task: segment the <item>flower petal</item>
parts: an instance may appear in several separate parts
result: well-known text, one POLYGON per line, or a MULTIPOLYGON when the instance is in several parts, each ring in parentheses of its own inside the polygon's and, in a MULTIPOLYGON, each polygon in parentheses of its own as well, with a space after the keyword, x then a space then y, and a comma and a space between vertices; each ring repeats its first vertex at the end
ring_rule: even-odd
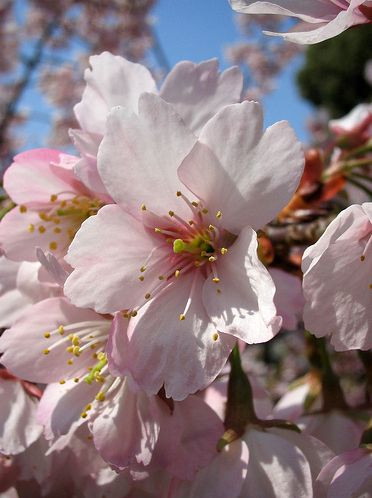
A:
POLYGON ((160 95, 166 102, 171 103, 176 111, 182 118, 186 124, 194 133, 198 134, 206 122, 218 111, 223 107, 227 105, 239 102, 241 96, 243 84, 243 77, 238 67, 229 68, 221 74, 218 71, 218 62, 216 58, 196 64, 189 61, 183 61, 175 65, 166 78, 160 91, 160 95))
POLYGON ((279 331, 281 324, 281 318, 277 316, 273 300, 275 291, 275 287, 270 275, 264 266, 259 260, 257 254, 257 241, 256 234, 250 227, 246 227, 240 234, 237 240, 224 256, 220 257, 217 262, 217 273, 220 280, 217 287, 211 278, 205 282, 203 290, 203 301, 206 311, 218 330, 235 336, 250 344, 265 342, 271 339, 279 331))
POLYGON ((224 228, 236 234, 245 226, 249 225, 257 229, 273 219, 278 212, 288 203, 299 182, 304 167, 304 157, 301 145, 297 140, 293 131, 286 122, 280 122, 273 125, 262 135, 262 113, 260 105, 254 102, 245 102, 229 106, 223 109, 208 122, 201 132, 199 140, 183 162, 178 171, 181 181, 195 194, 202 199, 210 212, 222 211, 223 217, 221 221, 224 228))
POLYGON ((105 124, 107 116, 111 108, 118 105, 124 106, 132 111, 137 112, 138 100, 141 93, 146 92, 156 92, 156 86, 150 72, 145 66, 131 62, 119 56, 115 56, 108 52, 104 52, 99 55, 91 56, 89 60, 92 69, 86 69, 84 76, 85 77, 86 85, 81 102, 76 105, 74 109, 76 117, 82 129, 86 131, 103 135, 105 130, 105 124))
POLYGON ((144 281, 139 280, 140 271, 154 247, 154 237, 134 218, 115 205, 109 205, 100 209, 97 215, 91 217, 84 222, 77 233, 65 259, 72 267, 76 268, 67 279, 65 285, 65 293, 78 307, 91 308, 102 313, 109 313, 125 309, 130 309, 142 302, 147 291, 153 287, 153 282, 162 272, 155 263, 145 274, 144 281))
POLYGON ((145 204, 150 210, 160 215, 167 215, 168 211, 172 210, 178 213, 182 209, 190 216, 187 206, 176 197, 176 193, 182 186, 177 176, 177 168, 194 144, 196 139, 186 127, 170 105, 154 94, 143 94, 139 101, 139 116, 124 108, 116 108, 111 111, 107 123, 107 131, 100 147, 98 157, 98 169, 102 179, 109 193, 116 202, 135 216, 139 217, 141 205, 145 204))

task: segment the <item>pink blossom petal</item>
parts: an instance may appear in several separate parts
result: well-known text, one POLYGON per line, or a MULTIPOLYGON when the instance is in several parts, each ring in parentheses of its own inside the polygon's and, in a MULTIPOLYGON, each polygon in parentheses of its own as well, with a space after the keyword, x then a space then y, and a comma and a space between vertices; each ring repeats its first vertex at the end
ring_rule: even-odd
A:
POLYGON ((275 287, 268 272, 257 256, 257 241, 256 234, 250 227, 246 227, 242 231, 233 246, 229 249, 227 254, 219 258, 217 266, 220 293, 218 293, 216 284, 210 278, 205 282, 203 290, 203 302, 207 312, 217 329, 225 333, 232 334, 250 344, 268 341, 280 330, 281 320, 276 314, 276 310, 273 301, 275 287))
POLYGON ((174 403, 174 410, 171 414, 164 402, 159 400, 158 405, 160 424, 160 432, 153 459, 154 465, 164 469, 172 475, 182 479, 193 479, 197 471, 209 464, 213 457, 217 456, 216 445, 224 430, 223 424, 217 416, 201 398, 192 395, 182 401, 174 403))
POLYGON ((233 9, 239 12, 247 14, 274 14, 292 16, 297 17, 307 22, 321 22, 338 14, 340 10, 332 1, 317 0, 313 0, 310 2, 305 2, 301 0, 279 0, 271 1, 241 0, 229 0, 233 9))
POLYGON ((277 431, 271 429, 267 431, 248 430, 243 438, 249 449, 249 462, 246 479, 243 486, 241 496, 263 496, 267 498, 289 498, 287 497, 306 498, 312 496, 312 479, 309 462, 298 446, 287 440, 286 433, 292 432, 288 430, 277 431))
POLYGON ((190 212, 186 205, 177 198, 176 193, 182 186, 177 176, 177 168, 185 156, 191 149, 196 139, 186 127, 170 105, 154 94, 143 94, 139 101, 139 115, 132 113, 126 108, 116 108, 111 111, 107 123, 107 131, 99 150, 98 159, 98 169, 102 179, 109 193, 118 204, 138 217, 141 212, 140 208, 142 204, 155 213, 162 216, 167 214, 170 209, 182 215, 185 211, 189 217, 190 212))
POLYGON ((0 407, 0 452, 7 455, 12 455, 17 454, 23 451, 41 436, 42 427, 36 423, 36 414, 37 404, 36 400, 27 395, 20 381, 0 378, 0 396, 2 400, 0 407))
POLYGON ((146 465, 150 462, 159 431, 159 427, 151 412, 151 403, 148 397, 142 393, 133 393, 128 386, 128 382, 124 380, 112 399, 102 410, 95 419, 92 426, 95 445, 102 457, 111 465, 120 471, 136 462, 146 465))
POLYGON ((53 331, 62 325, 79 322, 104 320, 92 311, 78 309, 63 298, 56 297, 44 300, 27 309, 18 321, 0 337, 0 350, 4 353, 0 360, 14 375, 31 381, 45 383, 58 381, 67 377, 76 377, 85 372, 91 361, 89 352, 82 353, 79 357, 75 357, 72 365, 67 364, 67 360, 71 359, 71 354, 66 352, 66 347, 71 345, 70 341, 62 343, 54 348, 47 354, 43 354, 43 350, 50 348, 54 342, 61 339, 61 335, 53 336, 48 339, 44 337, 44 333, 53 331))
POLYGON ((302 291, 302 285, 301 281, 298 277, 277 268, 270 268, 269 272, 274 282, 276 288, 276 292, 274 298, 274 302, 277 308, 279 314, 283 319, 283 328, 287 330, 296 330, 299 322, 302 316, 304 304, 305 303, 302 291))
POLYGON ((203 128, 199 140, 183 162, 178 171, 181 181, 196 195, 203 200, 210 212, 222 211, 223 228, 237 234, 244 226, 249 225, 257 229, 273 219, 278 212, 288 203, 297 186, 303 171, 304 159, 302 148, 289 125, 285 122, 280 122, 273 125, 262 135, 262 113, 260 105, 254 102, 245 102, 226 107, 216 114, 203 128), (230 144, 226 148, 226 140, 230 144))
POLYGON ((62 385, 58 383, 52 383, 47 386, 43 394, 39 403, 37 415, 38 422, 44 426, 44 436, 48 439, 52 439, 68 433, 74 423, 85 423, 85 419, 81 418, 81 413, 84 412, 86 405, 92 402, 100 387, 96 382, 90 385, 82 380, 77 383, 71 380, 62 385))
POLYGON ((119 56, 115 56, 108 52, 104 52, 99 55, 91 56, 89 60, 92 69, 86 69, 85 74, 86 85, 81 102, 76 105, 74 109, 76 117, 82 129, 86 131, 103 135, 105 130, 105 124, 107 115, 112 107, 120 105, 124 106, 133 112, 137 112, 138 100, 141 93, 146 92, 156 92, 156 86, 151 74, 145 66, 131 62, 119 56))
MULTIPOLYGON (((199 274, 186 274, 143 307, 135 318, 130 319, 128 330, 129 342, 121 353, 121 362, 119 351, 108 350, 109 356, 115 355, 115 366, 124 374, 129 372, 137 384, 149 394, 156 394, 164 384, 166 395, 176 400, 184 399, 188 394, 204 387, 212 381, 223 367, 234 343, 234 339, 223 334, 217 334, 216 329, 212 324, 201 303, 201 292, 203 277, 199 274), (179 320, 179 315, 184 311, 189 295, 195 277, 194 289, 190 306, 187 312, 185 320, 179 320)), ((112 333, 117 334, 126 333, 117 326, 112 333)), ((120 338, 111 341, 112 346, 120 344, 120 338)))
POLYGON ((333 459, 323 468, 318 477, 315 486, 318 498, 348 498, 351 496, 358 496, 369 497, 372 481, 371 477, 372 473, 372 455, 371 451, 365 448, 358 448, 337 456, 333 459))
POLYGON ((231 444, 225 447, 214 459, 210 464, 199 472, 192 483, 186 483, 182 484, 172 498, 239 498, 246 495, 241 494, 243 483, 246 478, 249 459, 249 452, 247 446, 244 441, 238 439, 231 444))
POLYGON ((240 71, 237 67, 230 68, 221 74, 218 71, 218 62, 216 58, 196 64, 188 61, 183 61, 175 65, 166 78, 160 91, 160 95, 166 102, 171 103, 176 111, 182 118, 186 124, 193 132, 197 134, 207 121, 218 111, 226 105, 236 103, 240 101, 243 83, 243 77, 240 71))
POLYGON ((72 172, 66 170, 63 178, 59 178, 51 166, 51 163, 59 163, 62 154, 59 151, 51 149, 35 149, 15 155, 14 161, 4 174, 4 187, 7 192, 13 201, 18 204, 26 204, 30 207, 35 208, 44 208, 45 204, 49 204, 51 195, 56 194, 60 192, 71 191, 75 184, 76 180, 72 172))
POLYGON ((65 285, 65 293, 77 306, 93 308, 102 313, 109 313, 134 307, 143 301, 145 295, 153 286, 153 282, 162 272, 162 268, 155 264, 151 266, 151 270, 145 273, 144 281, 139 280, 140 270, 145 263, 153 248, 156 240, 143 226, 140 222, 122 210, 119 206, 109 205, 100 209, 97 215, 89 218, 82 225, 70 247, 65 259, 72 266, 77 268, 67 279, 65 285))

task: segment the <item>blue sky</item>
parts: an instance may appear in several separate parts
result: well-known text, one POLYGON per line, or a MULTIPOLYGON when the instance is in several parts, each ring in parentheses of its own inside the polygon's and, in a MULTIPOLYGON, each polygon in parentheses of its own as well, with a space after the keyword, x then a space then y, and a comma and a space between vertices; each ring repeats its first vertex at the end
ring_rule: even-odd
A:
MULTIPOLYGON (((231 9, 227 0, 159 0, 152 14, 154 19, 156 32, 170 66, 181 60, 187 59, 197 62, 214 57, 219 59, 221 68, 228 68, 228 63, 224 57, 224 48, 229 44, 243 40, 234 21, 234 13, 231 9)), ((306 129, 306 120, 311 114, 311 107, 299 97, 294 81, 295 74, 302 63, 301 56, 288 66, 277 81, 277 89, 264 99, 265 124, 268 125, 280 120, 285 119, 289 121, 296 131, 301 140, 306 141, 308 137, 306 129)), ((22 131, 26 140, 21 149, 45 146, 50 125, 42 119, 37 119, 27 124, 22 131)), ((50 111, 48 105, 44 102, 39 93, 35 84, 25 94, 20 104, 22 108, 37 109, 39 116, 47 115, 50 111)), ((17 9, 20 16, 24 7, 23 0, 16 0, 17 9)), ((79 47, 75 47, 72 52, 64 54, 69 60, 79 47)))

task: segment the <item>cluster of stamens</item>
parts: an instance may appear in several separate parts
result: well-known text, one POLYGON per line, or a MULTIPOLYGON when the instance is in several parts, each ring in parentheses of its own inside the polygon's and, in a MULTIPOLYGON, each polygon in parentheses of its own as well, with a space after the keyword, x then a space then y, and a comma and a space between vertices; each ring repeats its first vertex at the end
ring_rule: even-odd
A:
MULTIPOLYGON (((186 220, 171 210, 167 213, 171 221, 168 226, 154 227, 154 232, 164 238, 164 244, 170 248, 168 255, 163 258, 168 266, 166 273, 158 276, 158 282, 144 294, 144 302, 132 310, 127 310, 123 312, 124 317, 129 318, 135 316, 140 308, 149 300, 184 275, 196 270, 203 273, 204 278, 211 278, 215 284, 219 284, 220 280, 217 270, 216 262, 218 258, 227 254, 228 248, 221 245, 221 241, 225 239, 221 235, 221 228, 208 222, 211 216, 208 209, 200 201, 191 201, 179 190, 175 195, 185 202, 190 209, 193 218, 186 220)), ((155 250, 153 250, 139 270, 138 279, 142 282, 146 282, 146 270, 151 266, 155 250)), ((179 314, 179 320, 183 321, 191 304, 194 290, 194 284, 192 284, 190 294, 183 312, 179 314)), ((218 210, 214 215, 218 223, 222 216, 222 212, 218 210)), ((141 209, 146 216, 147 207, 142 203, 141 209)), ((218 286, 215 293, 220 294, 221 290, 218 286)), ((213 340, 218 340, 216 335, 213 340)))
MULTIPOLYGON (((49 248, 52 251, 57 251, 58 245, 57 238, 62 235, 67 236, 67 243, 71 242, 83 221, 98 211, 103 204, 98 198, 92 198, 82 195, 76 195, 72 192, 60 192, 62 193, 50 195, 50 203, 47 210, 37 213, 40 219, 39 223, 28 225, 27 230, 30 233, 34 233, 45 234, 50 237, 49 248), (68 199, 58 200, 59 196, 65 197, 67 193, 74 196, 68 199)), ((22 213, 26 213, 28 210, 27 206, 20 205, 18 210, 22 213)), ((61 249, 66 251, 68 246, 61 249)))

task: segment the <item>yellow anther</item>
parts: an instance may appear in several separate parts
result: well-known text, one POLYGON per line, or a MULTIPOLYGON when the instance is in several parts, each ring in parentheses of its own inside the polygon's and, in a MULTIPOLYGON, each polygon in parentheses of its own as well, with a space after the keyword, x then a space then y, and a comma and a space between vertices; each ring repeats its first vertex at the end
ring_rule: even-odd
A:
POLYGON ((39 218, 44 221, 48 221, 49 218, 48 217, 45 212, 40 212, 39 214, 39 218))
POLYGON ((215 229, 215 228, 211 223, 208 228, 209 230, 213 232, 215 229))
POLYGON ((141 209, 142 211, 146 211, 146 209, 147 209, 145 204, 141 204, 141 209))
POLYGON ((64 328, 61 324, 58 328, 58 331, 60 335, 63 335, 64 333, 64 328))
POLYGON ((157 233, 163 233, 161 229, 159 228, 154 228, 154 231, 157 233))
POLYGON ((68 202, 64 200, 60 202, 59 206, 62 208, 66 207, 67 203, 68 202))
POLYGON ((96 352, 92 354, 92 358, 96 360, 97 358, 97 353, 96 352))
POLYGON ((175 277, 178 278, 180 274, 180 270, 177 269, 174 274, 175 277))
POLYGON ((45 349, 41 352, 45 355, 47 355, 51 352, 50 351, 49 349, 45 349))
POLYGON ((101 361, 106 359, 106 354, 103 352, 99 352, 97 355, 98 360, 100 360, 101 361))
POLYGON ((195 267, 200 267, 201 263, 200 261, 196 260, 194 262, 195 267))
POLYGON ((131 313, 132 318, 133 317, 136 317, 137 315, 137 311, 135 310, 134 309, 131 313))
POLYGON ((92 409, 92 405, 91 404, 87 404, 85 408, 85 411, 88 411, 92 409))
POLYGON ((49 246, 50 250, 54 251, 55 250, 56 250, 58 246, 57 243, 58 242, 53 241, 49 243, 49 246))
POLYGON ((146 293, 145 295, 145 299, 150 299, 151 295, 150 293, 146 293))
POLYGON ((217 211, 216 215, 215 215, 217 219, 220 219, 222 216, 222 212, 221 211, 217 211))
POLYGON ((175 213, 173 212, 175 211, 170 210, 168 213, 170 217, 173 217, 175 213))
POLYGON ((78 346, 80 344, 80 340, 78 336, 76 334, 74 337, 73 335, 72 342, 72 343, 74 346, 78 346))
POLYGON ((179 320, 181 321, 185 320, 185 315, 184 314, 180 314, 179 316, 179 320))
POLYGON ((74 346, 73 349, 73 353, 75 356, 79 356, 80 354, 80 347, 78 346, 74 346))
POLYGON ((72 341, 74 337, 74 333, 73 335, 72 333, 68 335, 68 339, 71 341, 72 341))
POLYGON ((190 226, 193 226, 195 224, 193 220, 189 220, 188 222, 190 226))
POLYGON ((180 197, 182 195, 181 191, 177 191, 176 194, 177 197, 180 197))
POLYGON ((46 229, 43 225, 41 225, 38 227, 38 231, 41 233, 45 233, 46 229))
POLYGON ((372 289, 372 284, 369 284, 369 289, 372 289))
POLYGON ((144 281, 144 276, 140 276, 138 277, 140 281, 144 281))
POLYGON ((49 339, 51 335, 50 332, 45 332, 44 335, 44 337, 48 339, 48 337, 49 339))
POLYGON ((90 349, 92 349, 92 350, 96 348, 98 343, 94 343, 90 345, 90 349))
POLYGON ((105 394, 103 392, 99 392, 95 397, 96 400, 102 402, 105 400, 105 394))
POLYGON ((208 258, 209 262, 215 262, 217 258, 213 256, 211 256, 208 258))
POLYGON ((125 318, 129 318, 130 315, 129 314, 127 311, 123 311, 125 312, 122 312, 123 317, 125 318))
POLYGON ((195 201, 192 201, 191 203, 194 207, 198 207, 199 205, 199 203, 195 201))
POLYGON ((31 223, 28 227, 28 232, 33 233, 35 230, 35 226, 32 224, 31 223))
POLYGON ((214 341, 217 341, 219 337, 219 335, 216 331, 216 333, 214 333, 212 337, 214 341))
POLYGON ((73 363, 73 359, 69 359, 68 361, 67 359, 67 364, 70 365, 74 364, 73 363))
POLYGON ((59 384, 63 385, 64 383, 65 385, 65 380, 61 379, 59 382, 59 384))
POLYGON ((360 258, 360 259, 362 263, 365 259, 365 257, 363 254, 360 258))
POLYGON ((70 346, 66 348, 66 351, 69 353, 73 353, 73 348, 74 350, 73 346, 70 346))
POLYGON ((19 207, 19 211, 22 213, 26 213, 27 211, 27 207, 23 205, 20 205, 19 207))
POLYGON ((203 214, 207 214, 208 213, 208 209, 207 208, 203 208, 202 211, 203 214))
POLYGON ((163 275, 159 275, 158 279, 160 280, 164 280, 164 276, 163 275))
POLYGON ((58 218, 53 218, 53 223, 58 224, 60 224, 61 220, 58 218))
POLYGON ((87 419, 88 414, 86 412, 82 412, 81 415, 81 417, 85 419, 86 417, 87 419))
POLYGON ((77 383, 79 382, 79 378, 75 377, 77 378, 74 378, 74 382, 77 383))
POLYGON ((146 266, 142 266, 140 269, 141 272, 145 272, 146 268, 146 266))
POLYGON ((53 232, 57 234, 61 233, 62 229, 59 227, 55 227, 53 230, 53 232))
POLYGON ((225 255, 228 251, 228 249, 223 247, 222 247, 220 251, 222 255, 225 255))
POLYGON ((214 277, 213 280, 214 283, 219 283, 220 281, 221 280, 217 277, 214 277))
POLYGON ((52 194, 50 197, 50 201, 52 202, 56 202, 56 201, 58 197, 56 194, 52 194))
POLYGON ((217 290, 216 288, 216 293, 218 294, 222 294, 220 293, 222 292, 220 288, 218 288, 217 290))

